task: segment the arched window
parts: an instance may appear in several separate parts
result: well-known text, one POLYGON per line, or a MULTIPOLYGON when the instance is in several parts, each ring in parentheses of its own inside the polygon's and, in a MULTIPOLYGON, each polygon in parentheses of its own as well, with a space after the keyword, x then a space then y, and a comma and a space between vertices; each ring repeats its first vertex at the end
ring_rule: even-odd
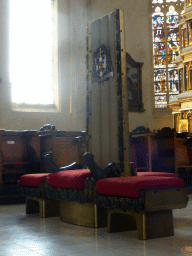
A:
POLYGON ((184 7, 184 0, 152 0, 152 29, 153 51, 153 57, 154 79, 154 86, 155 108, 166 108, 168 105, 170 100, 179 94, 179 74, 176 68, 176 64, 174 62, 179 54, 180 50, 180 38, 181 34, 179 30, 179 25, 184 7))

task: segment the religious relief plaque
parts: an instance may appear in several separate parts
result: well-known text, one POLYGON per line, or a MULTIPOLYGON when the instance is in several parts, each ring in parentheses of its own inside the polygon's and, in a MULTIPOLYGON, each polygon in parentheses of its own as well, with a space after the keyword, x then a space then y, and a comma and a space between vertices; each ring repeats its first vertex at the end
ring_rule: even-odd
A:
POLYGON ((104 45, 99 46, 97 49, 93 54, 93 67, 92 78, 92 82, 101 82, 109 79, 109 78, 114 76, 112 64, 109 47, 108 47, 104 45))

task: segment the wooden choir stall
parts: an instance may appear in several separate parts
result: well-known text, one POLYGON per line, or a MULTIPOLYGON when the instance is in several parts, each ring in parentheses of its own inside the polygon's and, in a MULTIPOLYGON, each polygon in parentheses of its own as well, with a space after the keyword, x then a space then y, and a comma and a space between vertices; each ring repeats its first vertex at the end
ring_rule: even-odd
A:
POLYGON ((81 163, 84 166, 83 155, 86 151, 86 133, 78 131, 57 131, 53 125, 46 125, 38 131, 34 131, 28 130, 24 131, 8 130, 0 130, 0 198, 19 197, 17 189, 17 183, 22 175, 30 173, 44 173, 49 172, 43 158, 46 152, 51 152, 54 160, 58 167, 65 166, 75 162, 81 163))
POLYGON ((136 164, 137 171, 142 172, 158 172, 175 173, 184 179, 186 185, 190 186, 192 182, 191 176, 192 174, 192 134, 188 132, 187 133, 177 132, 175 130, 168 127, 162 128, 161 130, 154 132, 148 131, 150 130, 143 127, 138 127, 130 134, 131 148, 131 161, 135 162, 136 164))

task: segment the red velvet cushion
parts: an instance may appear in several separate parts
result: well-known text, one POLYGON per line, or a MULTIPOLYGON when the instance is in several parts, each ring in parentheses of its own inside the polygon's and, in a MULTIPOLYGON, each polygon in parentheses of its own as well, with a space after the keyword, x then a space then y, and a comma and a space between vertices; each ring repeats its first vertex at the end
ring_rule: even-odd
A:
POLYGON ((126 197, 137 198, 140 196, 140 192, 141 190, 152 189, 162 189, 178 187, 184 187, 184 181, 181 179, 175 177, 171 177, 149 176, 142 176, 140 177, 136 176, 132 176, 130 177, 108 178, 97 181, 97 192, 100 194, 119 196, 126 197))
POLYGON ((48 181, 50 186, 56 187, 67 188, 74 188, 81 189, 85 187, 85 182, 86 178, 90 177, 91 173, 89 169, 80 169, 78 170, 74 170, 62 171, 50 174, 49 177, 48 181))
POLYGON ((49 174, 50 173, 40 173, 38 174, 26 174, 20 177, 20 185, 27 186, 39 187, 39 184, 46 181, 46 179, 49 174))
POLYGON ((158 172, 137 172, 137 176, 154 176, 169 177, 178 177, 178 174, 172 173, 158 172))

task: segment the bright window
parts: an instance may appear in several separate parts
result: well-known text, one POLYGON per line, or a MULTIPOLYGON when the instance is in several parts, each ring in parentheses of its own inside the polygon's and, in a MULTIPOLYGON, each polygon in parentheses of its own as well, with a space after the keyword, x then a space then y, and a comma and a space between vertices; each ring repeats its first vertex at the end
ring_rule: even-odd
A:
POLYGON ((13 106, 42 105, 55 105, 55 100, 57 85, 57 54, 56 19, 54 13, 54 0, 10 0, 10 28, 9 32, 10 42, 10 56, 9 60, 10 80, 12 88, 12 100, 13 106))
POLYGON ((152 0, 152 25, 153 47, 153 57, 154 79, 154 86, 155 108, 165 108, 168 106, 170 99, 172 99, 178 95, 180 90, 179 85, 179 74, 176 68, 176 64, 174 62, 179 54, 180 52, 180 40, 179 23, 182 16, 182 12, 184 8, 184 0, 152 0))

